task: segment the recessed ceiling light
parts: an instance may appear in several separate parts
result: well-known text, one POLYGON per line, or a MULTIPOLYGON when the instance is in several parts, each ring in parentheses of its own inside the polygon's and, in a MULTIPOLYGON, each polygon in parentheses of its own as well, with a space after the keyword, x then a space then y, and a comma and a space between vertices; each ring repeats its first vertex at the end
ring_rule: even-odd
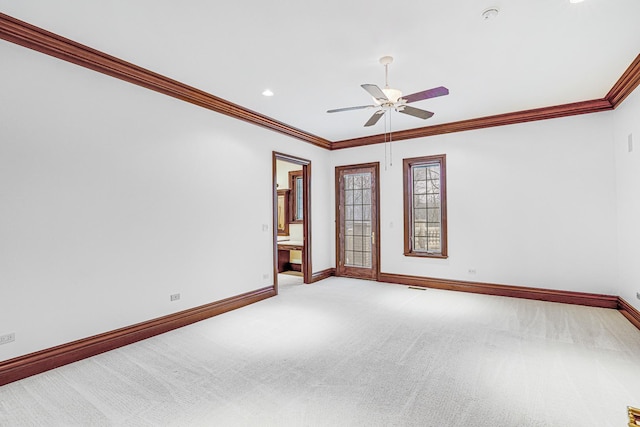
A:
POLYGON ((574 4, 583 2, 585 0, 569 0, 570 3, 574 4))
POLYGON ((270 97, 274 95, 274 92, 269 89, 267 89, 262 92, 262 94, 263 96, 270 97))

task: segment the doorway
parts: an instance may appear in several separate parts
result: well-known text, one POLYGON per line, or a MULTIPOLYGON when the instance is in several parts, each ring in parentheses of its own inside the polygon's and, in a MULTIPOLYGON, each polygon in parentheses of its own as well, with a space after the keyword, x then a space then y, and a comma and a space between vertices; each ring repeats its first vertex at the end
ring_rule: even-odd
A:
POLYGON ((273 206, 274 272, 274 288, 278 292, 278 274, 301 275, 303 283, 310 283, 312 277, 311 254, 310 208, 311 192, 310 178, 311 170, 311 161, 277 152, 273 152, 273 206))
POLYGON ((380 259, 379 252, 380 235, 379 230, 379 163, 371 163, 336 167, 336 275, 373 280, 378 280, 380 259))

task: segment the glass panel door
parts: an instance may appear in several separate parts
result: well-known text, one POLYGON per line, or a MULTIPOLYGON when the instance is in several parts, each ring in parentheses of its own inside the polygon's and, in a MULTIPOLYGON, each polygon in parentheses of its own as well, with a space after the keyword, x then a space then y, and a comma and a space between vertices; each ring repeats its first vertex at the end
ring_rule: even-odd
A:
POLYGON ((377 279, 378 269, 378 225, 377 216, 378 208, 377 181, 378 163, 373 164, 336 167, 337 191, 337 238, 338 244, 337 265, 337 274, 343 276, 377 279))

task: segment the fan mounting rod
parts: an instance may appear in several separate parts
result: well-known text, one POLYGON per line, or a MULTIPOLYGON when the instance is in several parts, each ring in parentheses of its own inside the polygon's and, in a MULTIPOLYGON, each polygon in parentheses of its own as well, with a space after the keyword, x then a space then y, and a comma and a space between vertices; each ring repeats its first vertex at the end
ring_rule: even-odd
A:
POLYGON ((392 63, 393 61, 393 57, 389 56, 382 56, 379 61, 385 68, 385 88, 387 89, 389 88, 388 81, 388 65, 392 63))

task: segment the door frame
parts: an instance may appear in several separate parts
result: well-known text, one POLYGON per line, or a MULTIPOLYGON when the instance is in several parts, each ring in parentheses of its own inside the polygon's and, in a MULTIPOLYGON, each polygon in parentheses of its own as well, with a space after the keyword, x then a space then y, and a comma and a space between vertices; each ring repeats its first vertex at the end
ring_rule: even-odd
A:
POLYGON ((274 290, 278 293, 278 252, 277 229, 277 160, 297 164, 302 166, 303 189, 303 238, 302 263, 303 282, 307 284, 311 283, 312 276, 311 249, 311 161, 306 159, 274 151, 272 153, 272 209, 273 249, 273 264, 274 290))
POLYGON ((373 168, 375 176, 374 179, 375 185, 375 189, 373 193, 375 196, 375 202, 373 205, 375 208, 375 216, 371 215, 375 220, 375 224, 373 228, 375 235, 372 243, 375 247, 375 277, 366 279, 380 281, 380 187, 380 166, 379 162, 371 162, 367 163, 338 166, 335 167, 335 234, 336 276, 343 277, 363 278, 361 277, 340 274, 340 250, 341 246, 340 241, 340 217, 341 219, 340 211, 343 207, 340 204, 340 173, 345 170, 365 168, 373 168))

